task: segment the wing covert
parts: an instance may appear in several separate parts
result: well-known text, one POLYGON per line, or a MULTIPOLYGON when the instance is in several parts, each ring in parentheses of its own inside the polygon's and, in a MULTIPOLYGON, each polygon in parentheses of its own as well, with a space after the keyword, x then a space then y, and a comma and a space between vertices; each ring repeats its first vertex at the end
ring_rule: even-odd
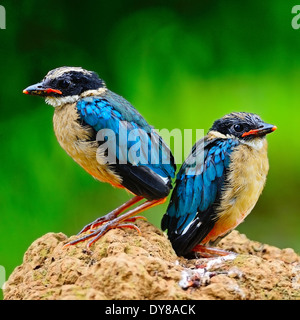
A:
POLYGON ((110 150, 112 157, 116 163, 109 163, 110 167, 123 178, 123 185, 135 194, 142 195, 149 199, 152 198, 160 198, 169 194, 171 186, 171 178, 174 177, 176 168, 173 156, 171 152, 162 139, 130 103, 123 98, 109 91, 107 95, 99 97, 87 97, 82 99, 77 103, 77 107, 81 120, 86 124, 92 127, 96 133, 103 129, 108 129, 112 130, 115 137, 115 147, 110 150))

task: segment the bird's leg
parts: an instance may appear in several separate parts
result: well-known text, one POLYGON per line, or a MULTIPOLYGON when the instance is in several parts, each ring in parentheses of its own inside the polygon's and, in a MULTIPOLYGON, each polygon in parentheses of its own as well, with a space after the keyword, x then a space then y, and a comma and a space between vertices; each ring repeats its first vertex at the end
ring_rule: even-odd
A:
POLYGON ((104 216, 98 218, 94 221, 85 226, 78 234, 78 235, 83 233, 100 225, 108 221, 110 221, 114 219, 121 213, 136 203, 142 200, 144 198, 140 196, 135 196, 128 201, 112 211, 104 216))
POLYGON ((143 216, 134 216, 132 217, 131 217, 127 219, 126 218, 126 222, 134 222, 139 219, 141 219, 147 221, 147 218, 143 216))
POLYGON ((107 222, 104 226, 102 226, 88 234, 80 238, 67 243, 64 247, 71 245, 73 245, 86 240, 92 238, 87 244, 87 249, 95 242, 101 238, 105 233, 111 229, 118 228, 122 228, 124 227, 129 228, 133 228, 140 233, 140 229, 132 224, 124 224, 121 222, 129 221, 133 216, 153 207, 163 203, 166 201, 166 197, 162 199, 154 200, 149 200, 140 205, 135 208, 112 220, 107 222))
MULTIPOLYGON (((92 225, 90 229, 90 232, 93 232, 94 229, 99 226, 106 222, 113 220, 115 218, 117 217, 115 217, 112 219, 103 221, 102 219, 100 222, 95 221, 97 222, 92 223, 92 225)), ((143 220, 147 221, 147 218, 142 216, 136 216, 129 218, 124 222, 134 222, 139 219, 143 219, 143 220)), ((117 213, 119 214, 122 212, 117 213)))
POLYGON ((233 254, 233 252, 228 251, 216 248, 209 247, 199 244, 192 249, 193 252, 195 252, 199 253, 201 257, 206 258, 216 257, 221 256, 225 256, 231 254, 233 254))

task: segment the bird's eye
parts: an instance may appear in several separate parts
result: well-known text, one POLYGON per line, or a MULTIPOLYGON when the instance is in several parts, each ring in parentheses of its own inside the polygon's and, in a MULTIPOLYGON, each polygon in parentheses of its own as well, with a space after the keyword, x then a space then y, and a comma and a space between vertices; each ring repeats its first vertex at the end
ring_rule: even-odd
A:
POLYGON ((64 89, 68 87, 69 87, 70 83, 68 80, 63 79, 58 81, 58 85, 59 87, 64 89))
POLYGON ((239 124, 235 124, 234 126, 233 124, 233 129, 237 132, 242 132, 244 128, 243 125, 239 124))

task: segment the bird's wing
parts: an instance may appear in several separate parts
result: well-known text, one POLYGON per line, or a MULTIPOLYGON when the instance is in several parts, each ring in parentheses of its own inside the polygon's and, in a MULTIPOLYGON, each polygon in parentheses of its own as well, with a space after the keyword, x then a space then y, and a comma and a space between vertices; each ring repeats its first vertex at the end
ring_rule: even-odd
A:
POLYGON ((101 143, 107 142, 105 136, 108 128, 115 137, 115 147, 109 149, 109 159, 114 160, 108 164, 122 179, 122 185, 136 195, 141 195, 148 199, 158 199, 167 196, 171 187, 171 178, 174 178, 176 167, 171 152, 162 139, 130 103, 123 98, 109 91, 106 95, 99 97, 87 97, 80 100, 76 105, 82 121, 93 128, 97 134, 97 140, 101 143))
POLYGON ((238 144, 238 140, 228 139, 216 139, 208 140, 206 137, 194 146, 191 153, 182 166, 177 175, 176 185, 173 192, 167 211, 162 220, 162 230, 168 229, 168 235, 176 252, 183 255, 191 251, 192 248, 203 240, 213 227, 217 218, 215 208, 220 200, 221 192, 224 182, 226 176, 226 172, 230 162, 230 155, 235 146, 238 144), (193 164, 192 157, 198 161, 193 164))

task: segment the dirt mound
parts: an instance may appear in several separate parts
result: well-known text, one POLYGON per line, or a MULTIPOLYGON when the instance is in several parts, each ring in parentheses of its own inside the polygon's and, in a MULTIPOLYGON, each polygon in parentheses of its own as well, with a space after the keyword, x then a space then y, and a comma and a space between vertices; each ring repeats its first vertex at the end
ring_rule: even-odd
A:
POLYGON ((152 299, 300 299, 300 257, 291 249, 280 249, 247 239, 246 236, 234 231, 220 242, 219 247, 238 253, 229 255, 222 258, 187 260, 175 254, 165 234, 149 223, 144 221, 137 222, 142 232, 141 237, 135 230, 119 229, 111 230, 96 243, 92 247, 92 252, 88 253, 85 249, 86 243, 80 243, 63 249, 64 244, 76 237, 72 236, 69 240, 63 233, 49 233, 34 241, 25 254, 23 264, 15 269, 5 284, 4 299, 152 299))

